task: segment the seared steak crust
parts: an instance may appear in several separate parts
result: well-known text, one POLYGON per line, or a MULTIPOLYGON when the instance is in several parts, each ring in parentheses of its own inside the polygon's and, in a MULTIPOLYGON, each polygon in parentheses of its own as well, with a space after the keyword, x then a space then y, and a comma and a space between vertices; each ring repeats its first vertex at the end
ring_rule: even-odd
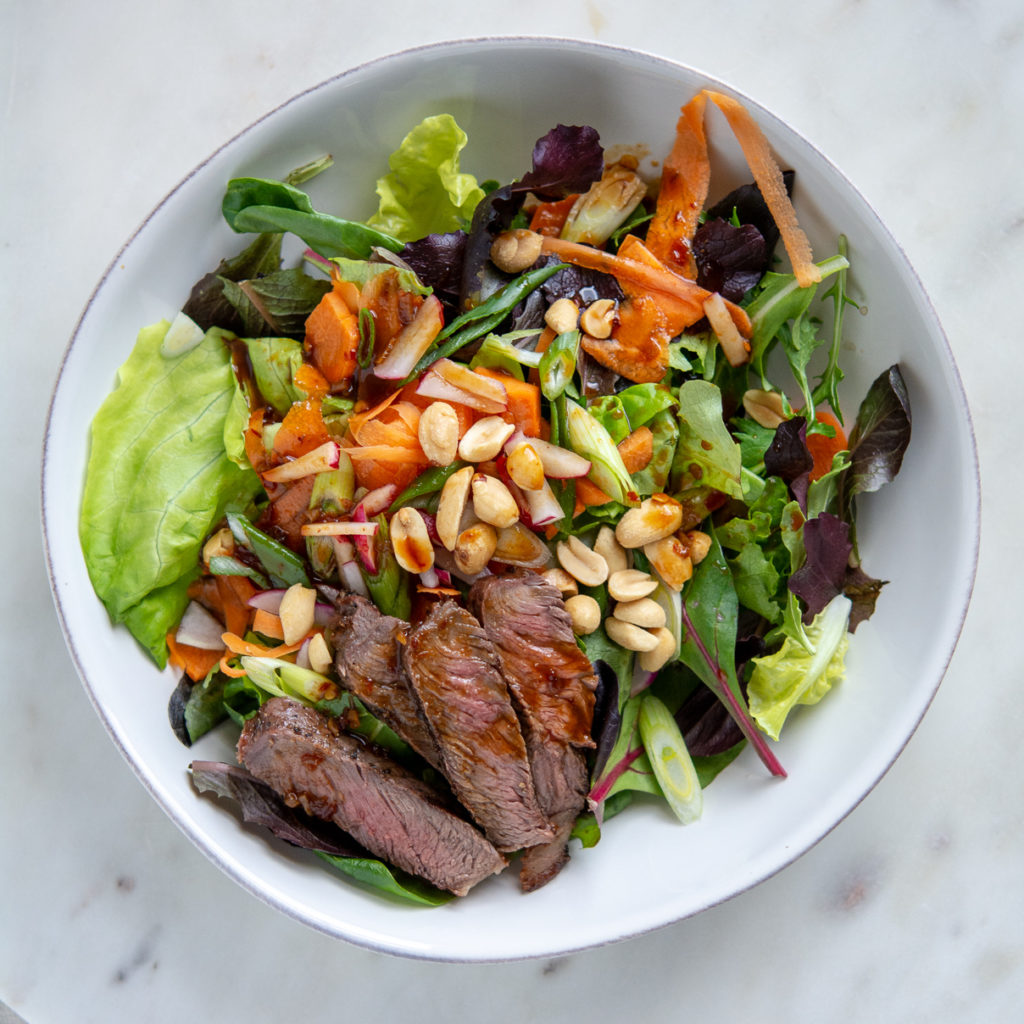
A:
POLYGON ((543 577, 529 571, 518 571, 498 576, 483 577, 474 584, 469 595, 469 608, 479 619, 498 652, 505 678, 531 728, 556 741, 580 747, 594 747, 590 734, 597 681, 592 664, 576 643, 570 619, 559 591, 543 577))
POLYGON ((575 819, 583 809, 588 785, 588 773, 581 747, 594 746, 590 735, 597 678, 590 662, 576 644, 570 620, 559 591, 538 575, 526 572, 486 577, 474 583, 468 601, 497 648, 502 670, 521 718, 539 803, 556 828, 554 841, 524 852, 519 880, 524 891, 532 891, 549 882, 568 861, 567 844, 575 819))
POLYGON ((555 833, 538 804, 523 736, 492 644, 473 615, 451 600, 434 605, 427 617, 410 631, 402 654, 403 664, 441 754, 444 772, 457 797, 499 850, 510 851, 549 841, 555 833))
POLYGON ((482 879, 501 871, 506 861, 471 824, 453 814, 430 787, 393 762, 349 735, 339 732, 335 721, 315 710, 285 698, 272 698, 246 723, 238 743, 238 759, 250 773, 273 788, 290 807, 301 806, 307 813, 336 823, 374 855, 445 890, 462 895, 482 879))
POLYGON ((335 669, 343 687, 359 698, 372 714, 379 718, 434 767, 441 771, 440 754, 420 709, 418 698, 411 689, 401 661, 400 651, 405 641, 408 623, 395 617, 383 615, 371 602, 360 596, 349 594, 339 599, 334 617, 325 631, 325 638, 334 656, 335 669))

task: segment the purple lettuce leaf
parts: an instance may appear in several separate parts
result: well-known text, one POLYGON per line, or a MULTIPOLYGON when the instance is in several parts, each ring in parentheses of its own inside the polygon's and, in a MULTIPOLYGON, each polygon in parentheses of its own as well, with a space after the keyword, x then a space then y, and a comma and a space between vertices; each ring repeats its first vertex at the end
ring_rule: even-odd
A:
POLYGON ((829 513, 823 513, 803 525, 803 536, 806 559, 803 565, 789 578, 788 589, 805 602, 804 622, 808 623, 837 595, 843 592, 849 558, 852 548, 849 524, 829 513))
POLYGON ((225 763, 208 761, 193 761, 190 766, 192 784, 200 792, 211 792, 220 798, 232 800, 238 803, 244 821, 267 829, 277 837, 295 846, 336 856, 365 858, 370 856, 363 848, 337 826, 289 808, 273 789, 253 776, 243 768, 225 763))
POLYGON ((446 320, 454 319, 461 311, 460 303, 464 261, 468 237, 462 230, 448 233, 432 234, 406 244, 399 255, 413 270, 424 285, 431 287, 444 306, 446 320))
POLYGON ((873 382, 859 410, 856 422, 850 437, 850 467, 845 477, 845 494, 850 498, 859 493, 875 491, 895 477, 900 469, 903 457, 910 440, 912 420, 907 388, 898 365, 893 365, 873 382))
MULTIPOLYGON (((779 238, 779 231, 758 187, 754 182, 736 188, 714 205, 707 210, 706 220, 718 218, 728 221, 735 215, 740 224, 755 226, 764 239, 766 247, 766 261, 770 259, 779 238)), ((783 171, 783 179, 788 194, 792 196, 795 174, 792 170, 783 171)))
POLYGON ((698 271, 696 283, 707 290, 719 293, 725 298, 737 303, 748 290, 759 282, 768 266, 769 254, 764 238, 755 226, 747 224, 737 227, 722 218, 715 218, 702 224, 694 235, 692 248, 698 271))
POLYGON ((790 485, 802 476, 808 475, 813 467, 813 458, 806 445, 806 422, 803 416, 795 416, 782 422, 775 431, 775 436, 765 452, 764 459, 766 475, 777 476, 790 485))
POLYGON ((532 155, 533 169, 512 187, 518 192, 530 191, 547 198, 563 198, 575 193, 585 191, 595 181, 601 178, 604 168, 604 155, 598 131, 588 126, 568 126, 560 124, 536 141, 532 155))
POLYGON ((878 595, 888 581, 876 579, 868 575, 859 567, 848 566, 844 580, 843 593, 852 601, 852 606, 848 628, 851 633, 855 631, 858 625, 869 618, 873 614, 878 595))

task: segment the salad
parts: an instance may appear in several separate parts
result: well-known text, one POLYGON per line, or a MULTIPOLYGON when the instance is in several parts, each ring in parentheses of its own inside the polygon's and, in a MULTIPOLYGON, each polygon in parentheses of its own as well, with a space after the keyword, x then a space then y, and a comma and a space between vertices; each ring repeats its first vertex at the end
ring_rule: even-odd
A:
POLYGON ((199 277, 181 310, 143 330, 94 421, 79 537, 96 594, 158 664, 181 674, 168 706, 173 730, 189 747, 213 728, 240 730, 237 765, 192 761, 193 784, 239 803, 243 817, 320 856, 354 880, 402 899, 431 904, 462 894, 520 854, 523 890, 547 883, 567 862, 570 838, 592 848, 609 821, 634 800, 662 800, 683 825, 700 819, 704 789, 749 745, 774 777, 786 774, 772 746, 797 706, 817 704, 842 677, 850 635, 872 614, 883 583, 860 565, 855 502, 896 476, 911 434, 910 402, 898 365, 882 369, 852 417, 840 404, 842 319, 850 304, 846 242, 816 261, 790 202, 799 178, 779 167, 756 123, 735 99, 704 90, 684 105, 658 182, 646 180, 629 154, 610 161, 594 128, 558 125, 536 142, 529 169, 515 182, 480 181, 459 166, 467 135, 447 113, 425 118, 399 144, 377 184, 378 210, 361 222, 317 210, 302 185, 331 168, 329 157, 277 179, 238 178, 227 183, 221 213, 248 244, 199 277), (703 122, 708 102, 722 110, 750 166, 751 182, 717 199, 703 122))

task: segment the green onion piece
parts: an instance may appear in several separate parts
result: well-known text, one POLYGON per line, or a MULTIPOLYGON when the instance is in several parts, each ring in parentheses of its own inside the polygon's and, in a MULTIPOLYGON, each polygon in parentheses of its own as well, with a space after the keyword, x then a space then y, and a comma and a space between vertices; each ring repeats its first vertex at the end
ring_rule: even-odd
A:
POLYGON ((460 469, 464 467, 467 463, 457 460, 447 466, 431 468, 425 471, 413 480, 409 486, 399 494, 388 510, 387 515, 392 515, 407 502, 422 496, 440 491, 447 479, 460 469))
POLYGON ((367 308, 360 308, 358 316, 359 344, 357 350, 357 362, 360 368, 365 369, 369 367, 373 356, 375 343, 375 322, 372 312, 367 308))
POLYGON ((638 723, 641 738, 655 775, 667 802, 679 821, 685 825, 698 820, 702 812, 702 791, 696 771, 677 723, 661 700, 649 693, 644 696, 639 710, 638 723))
POLYGON ((244 576, 252 580, 255 585, 261 589, 269 589, 269 582, 261 573, 231 556, 220 555, 211 557, 209 563, 210 572, 214 575, 233 576, 244 576))
POLYGON ((253 526, 245 516, 229 512, 226 518, 229 527, 236 541, 250 550, 258 559, 276 586, 289 586, 298 583, 310 588, 311 583, 303 565, 303 561, 291 550, 253 526))
POLYGON ((431 347, 418 362, 411 373, 402 381, 402 385, 412 380, 437 359, 449 357, 470 342, 489 333, 498 326, 519 302, 555 273, 568 265, 557 263, 530 271, 511 281, 483 302, 453 320, 438 334, 431 347))
POLYGON ((625 505, 639 505, 639 499, 634 483, 623 462, 622 457, 610 435, 603 425, 582 406, 573 401, 565 401, 565 425, 569 446, 577 453, 591 460, 592 466, 589 476, 591 480, 615 501, 625 505))
POLYGON ((541 358, 539 366, 540 387, 543 394, 549 401, 554 401, 564 392, 571 379, 576 368, 580 335, 577 329, 557 335, 541 358))

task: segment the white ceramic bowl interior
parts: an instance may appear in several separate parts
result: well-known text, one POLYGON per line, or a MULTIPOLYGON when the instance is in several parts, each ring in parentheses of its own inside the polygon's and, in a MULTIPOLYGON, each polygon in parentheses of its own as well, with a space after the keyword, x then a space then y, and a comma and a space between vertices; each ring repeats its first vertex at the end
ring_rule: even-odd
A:
MULTIPOLYGON (((608 824, 598 847, 584 852, 575 845, 571 864, 553 884, 530 896, 520 895, 511 871, 440 909, 414 909, 385 901, 348 884, 313 859, 240 826, 226 805, 195 795, 185 769, 191 758, 233 760, 233 733, 225 727, 187 751, 168 728, 166 705, 176 674, 158 672, 124 629, 112 628, 89 583, 77 538, 78 499, 87 455, 87 427, 143 325, 175 315, 196 279, 247 242, 229 230, 218 213, 224 184, 235 175, 282 176, 294 167, 330 151, 335 167, 309 185, 317 207, 359 220, 374 210, 374 182, 407 129, 429 114, 451 112, 470 136, 462 166, 481 178, 510 179, 528 171, 533 141, 557 123, 594 125, 606 146, 643 147, 649 173, 670 147, 679 109, 699 87, 729 88, 692 69, 641 53, 587 43, 542 39, 488 39, 436 45, 399 54, 346 72, 284 104, 218 150, 158 206, 116 257, 91 298, 68 349, 52 403, 45 445, 43 509, 52 585, 70 650, 94 705, 120 750, 161 806, 205 854, 256 896, 315 928, 365 946, 411 957, 471 961, 558 954, 630 936, 698 912, 754 885, 797 858, 853 808, 894 761, 923 715, 951 657, 967 606, 975 569, 979 510, 976 456, 969 415, 953 358, 929 302, 904 255, 863 198, 813 146, 748 97, 739 96, 760 122, 782 163, 797 170, 795 207, 820 259, 834 252, 840 231, 849 238, 852 288, 867 315, 848 314, 844 356, 846 404, 851 416, 872 379, 895 361, 900 363, 910 391, 914 421, 912 443, 898 481, 861 502, 860 537, 867 571, 889 580, 874 618, 859 629, 850 647, 848 677, 818 708, 794 715, 776 748, 789 779, 772 780, 749 750, 709 788, 701 822, 683 829, 656 803, 636 805, 608 824), (936 585, 934 552, 943 552, 943 581, 936 585)), ((709 107, 714 199, 751 177, 721 116, 709 107)))

